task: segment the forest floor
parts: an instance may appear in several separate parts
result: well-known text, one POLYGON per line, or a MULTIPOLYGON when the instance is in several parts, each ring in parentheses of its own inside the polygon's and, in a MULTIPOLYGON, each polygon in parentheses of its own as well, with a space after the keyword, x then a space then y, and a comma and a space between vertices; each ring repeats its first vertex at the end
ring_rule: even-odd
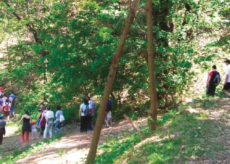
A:
MULTIPOLYGON (((192 102, 180 107, 180 112, 163 117, 159 117, 159 121, 163 120, 164 124, 159 123, 159 127, 157 131, 148 135, 148 139, 133 139, 129 142, 128 138, 136 133, 131 124, 125 121, 117 123, 111 128, 103 128, 100 140, 100 145, 107 145, 105 146, 99 146, 99 151, 98 163, 130 163, 172 163, 203 164, 230 163, 230 99, 224 98, 210 98, 212 99, 195 100, 192 102), (115 150, 111 150, 118 145, 124 145, 128 143, 130 145, 119 150, 120 146, 115 150), (158 155, 153 149, 160 150, 158 155), (172 122, 171 116, 176 121, 172 122), (111 139, 115 141, 111 145, 111 139), (106 162, 105 157, 110 158, 106 162), (149 147, 152 151, 147 151, 149 147)), ((79 127, 75 126, 69 126, 63 127, 64 132, 64 136, 56 139, 51 142, 44 142, 40 139, 31 141, 27 143, 20 143, 20 136, 13 133, 17 131, 17 126, 10 125, 7 129, 8 133, 4 140, 4 145, 0 147, 0 158, 7 163, 14 163, 23 164, 27 163, 34 164, 45 164, 47 163, 62 164, 84 163, 84 160, 88 152, 92 135, 92 131, 84 134, 79 133, 79 127), (4 158, 6 155, 8 159, 4 158)), ((135 122, 140 126, 146 127, 147 118, 143 118, 135 122)))
MULTIPOLYGON (((23 164, 27 163, 32 164, 43 164, 52 163, 56 164, 73 163, 84 163, 84 160, 88 152, 93 132, 91 131, 84 133, 79 133, 80 128, 79 124, 73 125, 69 125, 62 127, 63 137, 59 138, 55 138, 51 141, 47 140, 44 143, 41 136, 35 139, 28 142, 23 142, 25 143, 20 142, 19 128, 16 124, 11 124, 5 128, 7 132, 4 138, 3 144, 0 148, 0 159, 4 159, 5 163, 14 163, 23 164)), ((122 136, 123 131, 124 132, 130 131, 134 132, 132 125, 126 121, 122 121, 118 123, 113 123, 113 126, 109 128, 103 128, 100 139, 100 144, 109 141, 110 137, 118 136, 122 136)), ((146 121, 142 119, 136 122, 146 121)))
MULTIPOLYGON (((76 163, 84 163, 84 160, 89 150, 91 139, 93 132, 81 133, 79 133, 79 127, 67 127, 69 128, 64 131, 65 136, 50 144, 47 148, 27 157, 23 159, 17 161, 16 163, 21 164, 29 163, 32 164, 42 164, 53 163, 57 164, 76 163)), ((132 126, 125 121, 123 121, 118 124, 113 126, 113 127, 103 129, 102 132, 99 143, 101 144, 108 141, 111 136, 121 136, 123 131, 129 131, 129 130, 133 131, 132 126)), ((64 130, 65 126, 63 129, 64 130)))
POLYGON ((194 155, 188 158, 187 164, 218 164, 216 163, 223 164, 230 164, 230 98, 215 98, 214 99, 210 99, 198 100, 194 102, 190 103, 191 107, 187 110, 191 113, 200 116, 199 119, 202 120, 202 127, 197 127, 198 133, 194 136, 194 140, 197 141, 197 149, 201 149, 203 151, 202 155, 194 155))

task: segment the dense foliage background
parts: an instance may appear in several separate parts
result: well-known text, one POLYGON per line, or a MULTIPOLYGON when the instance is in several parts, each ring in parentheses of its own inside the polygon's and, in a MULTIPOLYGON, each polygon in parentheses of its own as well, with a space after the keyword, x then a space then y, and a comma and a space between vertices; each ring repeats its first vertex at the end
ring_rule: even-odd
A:
MULTIPOLYGON (((83 96, 89 95, 97 102, 99 102, 104 88, 112 57, 116 49, 129 6, 128 0, 79 1, 73 0, 64 1, 60 0, 2 0, 0 4, 0 30, 1 52, 5 55, 1 59, 1 74, 2 84, 8 93, 13 89, 18 96, 18 112, 24 109, 37 110, 39 102, 45 102, 53 107, 58 104, 63 106, 68 121, 75 121, 77 117, 77 110, 83 96)), ((171 92, 175 95, 178 101, 188 92, 188 88, 194 85, 198 75, 197 68, 206 69, 218 59, 226 57, 229 51, 229 19, 230 13, 228 1, 218 0, 159 0, 153 2, 154 43, 158 101, 160 110, 172 106, 171 92)), ((147 56, 145 1, 142 1, 127 41, 111 96, 113 103, 113 112, 116 119, 121 117, 122 113, 141 114, 149 109, 149 94, 147 56)))

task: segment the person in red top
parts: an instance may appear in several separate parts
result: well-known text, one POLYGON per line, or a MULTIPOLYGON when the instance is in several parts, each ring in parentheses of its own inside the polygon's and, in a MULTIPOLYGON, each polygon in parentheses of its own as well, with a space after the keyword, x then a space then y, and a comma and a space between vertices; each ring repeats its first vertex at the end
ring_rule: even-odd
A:
POLYGON ((4 92, 3 87, 0 86, 0 90, 3 94, 4 92))
POLYGON ((215 94, 216 86, 219 84, 220 80, 220 76, 219 72, 216 71, 216 67, 214 64, 212 67, 212 71, 210 72, 208 77, 206 86, 207 88, 207 95, 210 96, 214 96, 215 94))

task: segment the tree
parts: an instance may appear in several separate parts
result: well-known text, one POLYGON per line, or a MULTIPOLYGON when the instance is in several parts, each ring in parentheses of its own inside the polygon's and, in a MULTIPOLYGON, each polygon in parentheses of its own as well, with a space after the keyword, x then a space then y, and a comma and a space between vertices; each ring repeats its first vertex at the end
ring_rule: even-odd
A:
MULTIPOLYGON (((25 107, 31 109, 36 108, 38 101, 43 101, 44 95, 54 106, 61 103, 67 113, 76 112, 76 108, 83 97, 89 93, 95 95, 97 102, 102 96, 113 55, 116 50, 122 28, 129 9, 129 1, 123 1, 119 8, 118 1, 104 1, 100 3, 93 1, 56 0, 44 1, 2 0, 0 4, 1 8, 0 15, 0 42, 10 40, 6 50, 5 46, 0 48, 5 54, 1 61, 6 66, 0 73, 0 77, 5 88, 13 88, 21 95, 18 97, 28 101, 19 101, 18 112, 25 107), (13 45, 11 37, 17 40, 13 45), (35 37, 33 31, 37 32, 35 37)), ((202 63, 202 67, 207 68, 208 61, 212 61, 214 57, 220 57, 215 47, 223 46, 222 50, 228 51, 228 36, 222 37, 219 44, 217 35, 224 35, 221 31, 227 34, 228 23, 221 18, 228 17, 226 10, 227 1, 219 2, 207 0, 201 1, 190 0, 186 1, 160 0, 152 2, 153 26, 153 45, 157 95, 157 101, 158 109, 169 109, 173 104, 170 98, 173 91, 176 100, 185 94, 195 75, 192 68, 194 64, 202 63), (212 35, 212 40, 215 44, 210 42, 209 46, 199 46, 199 42, 212 35), (211 5, 213 10, 209 10, 211 5)), ((135 115, 139 116, 150 109, 150 93, 149 76, 147 48, 146 1, 141 1, 140 10, 136 15, 123 51, 124 56, 120 60, 116 76, 111 94, 114 105, 114 113, 113 117, 115 120, 123 118, 123 114, 128 114, 135 111, 135 115)), ((68 114, 67 120, 74 119, 73 114, 68 114)))
POLYGON ((156 70, 154 64, 153 57, 154 59, 153 44, 153 23, 152 18, 153 20, 152 13, 152 0, 147 0, 146 2, 147 28, 148 49, 148 64, 149 70, 150 88, 150 116, 151 116, 153 120, 150 124, 150 128, 151 130, 155 130, 157 125, 157 102, 156 83, 155 76, 156 70))
POLYGON ((130 28, 134 20, 140 1, 141 0, 134 0, 133 4, 130 9, 127 17, 125 23, 122 34, 120 37, 119 43, 116 51, 113 58, 110 69, 107 79, 106 85, 104 90, 103 97, 100 104, 99 114, 97 119, 93 135, 90 148, 87 159, 87 163, 89 164, 93 164, 95 160, 96 153, 99 140, 102 127, 102 125, 105 115, 105 111, 107 102, 109 98, 109 95, 112 89, 118 66, 119 60, 122 54, 125 42, 130 30, 130 28))

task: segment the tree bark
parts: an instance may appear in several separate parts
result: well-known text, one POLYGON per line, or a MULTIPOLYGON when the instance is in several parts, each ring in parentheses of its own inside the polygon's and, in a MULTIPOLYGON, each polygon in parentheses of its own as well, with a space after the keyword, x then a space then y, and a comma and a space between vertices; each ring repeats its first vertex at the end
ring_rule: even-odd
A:
POLYGON ((124 45, 128 34, 130 30, 131 24, 133 23, 140 1, 141 0, 134 0, 132 7, 131 7, 127 18, 126 19, 122 34, 120 37, 119 43, 116 51, 113 58, 110 69, 107 79, 106 85, 104 90, 103 97, 100 104, 100 108, 98 112, 99 112, 96 123, 92 139, 90 148, 87 159, 87 164, 92 164, 95 162, 95 158, 97 150, 97 148, 99 140, 102 127, 103 120, 104 120, 106 105, 109 98, 109 95, 111 91, 114 81, 116 74, 119 61, 121 55, 123 51, 124 45))
POLYGON ((157 125, 157 100, 156 87, 155 72, 155 67, 153 59, 154 58, 153 47, 153 27, 152 4, 152 0, 147 0, 146 3, 147 27, 147 31, 148 49, 148 65, 149 69, 150 87, 150 98, 151 102, 150 107, 150 115, 154 121, 149 124, 151 130, 155 130, 157 125))

